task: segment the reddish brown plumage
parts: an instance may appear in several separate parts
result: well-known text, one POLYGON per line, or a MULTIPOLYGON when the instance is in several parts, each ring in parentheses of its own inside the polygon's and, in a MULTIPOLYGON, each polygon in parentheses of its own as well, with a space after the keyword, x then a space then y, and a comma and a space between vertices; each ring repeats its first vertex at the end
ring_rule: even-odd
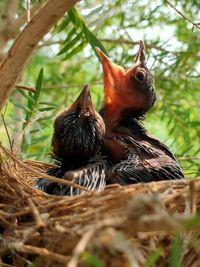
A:
POLYGON ((135 182, 168 179, 176 179, 183 178, 183 175, 178 164, 173 155, 164 144, 149 136, 141 123, 141 119, 154 104, 156 98, 153 83, 153 78, 151 73, 147 66, 145 55, 145 50, 144 43, 141 41, 135 64, 131 68, 126 69, 112 62, 98 48, 97 51, 102 61, 104 78, 104 92, 105 94, 103 107, 101 111, 106 127, 105 145, 115 166, 110 169, 110 178, 123 184, 135 182))
POLYGON ((155 101, 155 94, 153 86, 153 77, 146 65, 144 50, 144 45, 141 41, 136 61, 133 67, 126 69, 114 63, 99 49, 96 49, 101 59, 103 68, 104 92, 104 120, 107 125, 109 124, 109 128, 114 127, 119 120, 122 115, 121 113, 125 110, 130 108, 135 110, 135 115, 137 112, 141 115, 145 114, 153 105, 155 101))

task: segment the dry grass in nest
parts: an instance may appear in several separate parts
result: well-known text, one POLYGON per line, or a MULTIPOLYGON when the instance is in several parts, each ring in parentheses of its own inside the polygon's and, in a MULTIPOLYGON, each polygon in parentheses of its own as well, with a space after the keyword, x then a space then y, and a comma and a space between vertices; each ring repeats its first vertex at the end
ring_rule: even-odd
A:
MULTIPOLYGON (((44 177, 56 181, 58 180, 43 173, 48 166, 39 162, 22 160, 1 145, 0 150, 1 157, 0 202, 0 229, 1 233, 0 266, 48 266, 65 266, 69 267, 82 266, 145 266, 146 262, 156 262, 156 266, 169 266, 170 250, 175 233, 179 233, 173 244, 178 240, 182 240, 182 248, 180 258, 182 266, 200 266, 200 253, 199 246, 200 240, 198 232, 200 223, 191 223, 191 219, 199 208, 200 202, 198 196, 200 192, 200 178, 193 181, 172 181, 154 182, 146 184, 139 184, 123 187, 118 185, 108 186, 105 191, 100 193, 88 192, 80 196, 68 197, 50 196, 31 187, 37 177, 44 177), (92 259, 93 265, 88 264, 92 259)), ((66 184, 70 182, 61 181, 66 184)))

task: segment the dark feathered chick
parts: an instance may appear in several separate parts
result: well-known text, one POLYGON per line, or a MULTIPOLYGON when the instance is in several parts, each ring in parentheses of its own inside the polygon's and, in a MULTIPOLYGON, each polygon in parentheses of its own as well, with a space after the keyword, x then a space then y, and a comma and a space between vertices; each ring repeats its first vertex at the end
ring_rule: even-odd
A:
MULTIPOLYGON (((105 185, 105 174, 107 167, 107 163, 104 155, 103 140, 105 132, 105 127, 102 117, 95 111, 90 94, 89 87, 86 85, 77 99, 71 106, 59 114, 55 120, 54 125, 54 131, 52 141, 52 154, 54 159, 56 159, 57 166, 51 168, 46 172, 50 175, 74 181, 76 183, 89 189, 98 191, 102 190, 105 185)), ((41 178, 37 180, 36 187, 50 194, 65 195, 76 195, 81 193, 80 189, 76 189, 72 187, 67 187, 61 184, 50 182, 45 179, 41 178)))
POLYGON ((104 79, 104 104, 101 111, 101 114, 104 120, 106 128, 105 142, 106 148, 111 158, 114 165, 109 169, 109 177, 110 181, 125 184, 140 182, 146 182, 171 179, 180 179, 184 177, 179 165, 174 156, 165 145, 158 140, 149 136, 142 123, 144 116, 151 108, 154 105, 156 98, 153 82, 153 77, 147 66, 144 43, 141 40, 135 63, 132 68, 126 69, 112 62, 103 52, 98 49, 97 50, 102 62, 104 79))

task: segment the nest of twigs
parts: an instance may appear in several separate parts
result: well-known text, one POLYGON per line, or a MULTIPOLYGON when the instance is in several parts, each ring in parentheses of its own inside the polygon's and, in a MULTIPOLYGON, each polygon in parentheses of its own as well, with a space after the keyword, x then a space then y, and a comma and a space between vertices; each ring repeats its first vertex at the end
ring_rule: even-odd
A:
POLYGON ((105 191, 100 193, 92 192, 80 196, 68 197, 50 196, 31 187, 37 177, 42 177, 44 172, 48 165, 34 161, 25 161, 0 145, 0 168, 0 207, 0 229, 1 233, 0 266, 66 266, 70 267, 83 266, 168 266, 178 248, 174 244, 181 241, 181 251, 178 259, 183 267, 200 266, 200 238, 197 230, 200 226, 195 220, 191 221, 200 205, 199 195, 200 191, 200 178, 193 181, 172 181, 154 182, 146 184, 139 184, 123 187, 118 185, 108 186, 105 191))

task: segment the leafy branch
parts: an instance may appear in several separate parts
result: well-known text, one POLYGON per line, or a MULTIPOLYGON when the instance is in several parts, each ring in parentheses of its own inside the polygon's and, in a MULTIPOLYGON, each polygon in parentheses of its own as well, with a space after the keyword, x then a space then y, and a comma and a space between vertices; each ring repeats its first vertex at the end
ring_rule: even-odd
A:
POLYGON ((75 54, 79 52, 89 43, 97 56, 98 58, 98 55, 94 47, 98 47, 107 54, 106 50, 102 44, 96 37, 89 29, 86 25, 83 19, 76 9, 74 8, 73 8, 68 11, 68 16, 61 26, 62 30, 67 23, 68 26, 68 22, 71 21, 74 27, 72 29, 69 33, 64 43, 64 46, 58 54, 59 55, 66 53, 64 60, 65 58, 65 60, 69 58, 75 54), (79 33, 76 32, 79 31, 79 33))

